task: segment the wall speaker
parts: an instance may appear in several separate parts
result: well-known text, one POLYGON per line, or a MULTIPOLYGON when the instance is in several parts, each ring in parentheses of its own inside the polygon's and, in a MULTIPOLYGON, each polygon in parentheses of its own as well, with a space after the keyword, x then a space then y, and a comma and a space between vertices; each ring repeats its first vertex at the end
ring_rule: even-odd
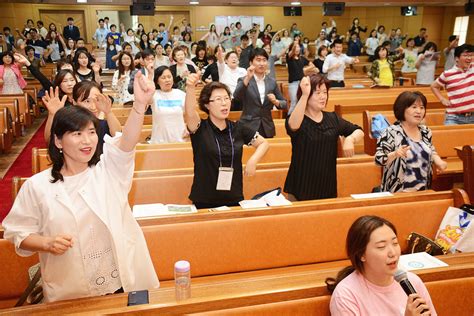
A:
POLYGON ((138 3, 130 6, 130 15, 147 16, 154 16, 155 14, 155 4, 153 3, 144 3, 138 4, 138 3))
POLYGON ((323 15, 326 16, 341 16, 344 12, 345 7, 345 3, 343 2, 324 2, 323 5, 323 15))

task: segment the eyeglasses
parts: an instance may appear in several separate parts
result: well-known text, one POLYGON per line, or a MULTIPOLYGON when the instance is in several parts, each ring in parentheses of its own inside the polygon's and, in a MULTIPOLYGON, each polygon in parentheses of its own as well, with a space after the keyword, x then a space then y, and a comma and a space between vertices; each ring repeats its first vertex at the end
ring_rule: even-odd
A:
POLYGON ((216 97, 216 98, 211 100, 210 98, 209 102, 213 102, 226 103, 230 101, 230 98, 228 97, 223 97, 225 98, 220 97, 216 97))

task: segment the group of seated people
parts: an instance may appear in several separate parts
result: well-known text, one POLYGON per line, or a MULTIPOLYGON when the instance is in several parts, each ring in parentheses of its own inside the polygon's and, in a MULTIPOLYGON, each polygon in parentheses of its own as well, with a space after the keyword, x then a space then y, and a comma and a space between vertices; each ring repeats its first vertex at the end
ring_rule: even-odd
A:
MULTIPOLYGON (((271 57, 266 49, 256 47, 241 53, 248 65, 240 68, 238 53, 215 46, 218 80, 205 81, 199 68, 189 64, 184 47, 176 46, 172 52, 173 65, 157 65, 163 54, 162 47, 154 48, 162 54, 156 58, 154 50, 144 49, 136 59, 125 45, 117 60, 118 68, 113 79, 113 85, 118 93, 117 103, 131 106, 130 114, 123 128, 112 110, 113 100, 103 92, 100 66, 85 48, 76 49, 72 61, 58 63, 58 72, 52 83, 21 53, 3 53, 0 74, 12 72, 15 77, 23 64, 41 83, 46 91, 43 101, 49 112, 45 132, 52 167, 30 178, 22 187, 10 212, 2 223, 5 230, 4 237, 13 243, 18 254, 27 256, 39 251, 46 302, 51 301, 157 288, 159 284, 142 232, 130 210, 128 195, 133 177, 135 150, 141 134, 145 114, 151 111, 153 118, 152 143, 183 142, 189 134, 194 157, 194 179, 189 198, 197 208, 215 208, 221 206, 236 206, 243 198, 243 176, 254 176, 259 162, 269 149, 267 138, 275 137, 275 127, 271 113, 273 108, 288 109, 287 101, 283 98, 275 78, 267 74, 271 57), (242 155, 244 145, 255 147, 255 151, 243 168, 242 155), (241 118, 237 123, 228 119, 231 109, 242 108, 241 118), (197 94, 197 86, 202 80, 206 83, 197 94), (209 116, 201 120, 198 109, 209 116)), ((304 73, 310 63, 299 52, 299 42, 293 41, 287 55, 288 69, 298 73, 292 79, 294 95, 285 126, 292 143, 292 154, 284 189, 291 201, 331 198, 337 197, 336 166, 339 137, 345 137, 342 146, 345 156, 354 156, 354 145, 365 135, 360 127, 325 109, 328 103, 329 91, 337 80, 330 80, 322 73, 304 73)), ((330 307, 333 314, 375 314, 436 315, 430 296, 420 279, 410 273, 408 277, 419 293, 406 297, 401 287, 393 282, 400 253, 395 227, 385 219, 365 215, 355 221, 347 234, 347 250, 352 266, 339 274, 336 280, 328 280, 329 289, 334 290, 330 307)), ((396 98, 393 108, 397 122, 386 129, 378 140, 375 162, 383 167, 381 190, 393 192, 408 192, 430 189, 433 165, 443 171, 448 165, 438 155, 432 143, 431 132, 423 123, 427 108, 427 98, 420 92, 404 91, 396 98)), ((462 45, 455 50, 456 66, 438 78, 432 89, 447 88, 449 100, 437 95, 447 107, 448 115, 461 116, 474 110, 457 100, 456 94, 450 94, 452 72, 469 83, 473 81, 472 45, 462 45)), ((335 63, 332 67, 336 69, 344 65, 335 63)))

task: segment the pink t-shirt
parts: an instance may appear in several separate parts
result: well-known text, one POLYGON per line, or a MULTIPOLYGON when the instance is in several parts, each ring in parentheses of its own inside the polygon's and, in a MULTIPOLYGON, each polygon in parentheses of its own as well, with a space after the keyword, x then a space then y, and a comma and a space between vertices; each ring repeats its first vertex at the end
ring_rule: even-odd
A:
MULTIPOLYGON (((370 282, 358 272, 353 272, 339 283, 332 295, 330 303, 330 307, 331 315, 404 315, 407 302, 407 296, 400 285, 395 281, 389 286, 384 287, 375 285, 370 282)), ((432 316, 437 315, 426 287, 418 276, 408 271, 408 279, 419 294, 423 298, 427 301, 432 316)))

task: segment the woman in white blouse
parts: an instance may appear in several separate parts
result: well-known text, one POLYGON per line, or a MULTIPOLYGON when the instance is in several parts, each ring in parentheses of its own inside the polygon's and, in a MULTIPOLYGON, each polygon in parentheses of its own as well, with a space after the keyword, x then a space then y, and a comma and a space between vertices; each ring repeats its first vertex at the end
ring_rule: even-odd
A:
MULTIPOLYGON (((44 297, 46 302, 141 290, 159 288, 159 283, 143 233, 133 216, 128 201, 128 193, 133 179, 135 148, 140 136, 147 104, 155 90, 154 82, 140 73, 134 79, 135 100, 133 108, 123 129, 124 134, 106 138, 102 154, 97 150, 99 121, 90 111, 80 106, 64 107, 56 113, 53 121, 48 150, 52 163, 52 167, 31 177, 22 187, 10 212, 2 223, 5 230, 4 238, 13 243, 18 254, 22 256, 29 256, 39 252, 44 297)), ((96 106, 107 113, 112 104, 95 99, 96 106)))
POLYGON ((129 105, 133 104, 134 96, 128 92, 128 87, 130 80, 130 75, 134 68, 133 58, 130 53, 125 52, 121 52, 118 59, 118 70, 115 71, 112 81, 112 87, 117 94, 115 101, 120 104, 129 105))

